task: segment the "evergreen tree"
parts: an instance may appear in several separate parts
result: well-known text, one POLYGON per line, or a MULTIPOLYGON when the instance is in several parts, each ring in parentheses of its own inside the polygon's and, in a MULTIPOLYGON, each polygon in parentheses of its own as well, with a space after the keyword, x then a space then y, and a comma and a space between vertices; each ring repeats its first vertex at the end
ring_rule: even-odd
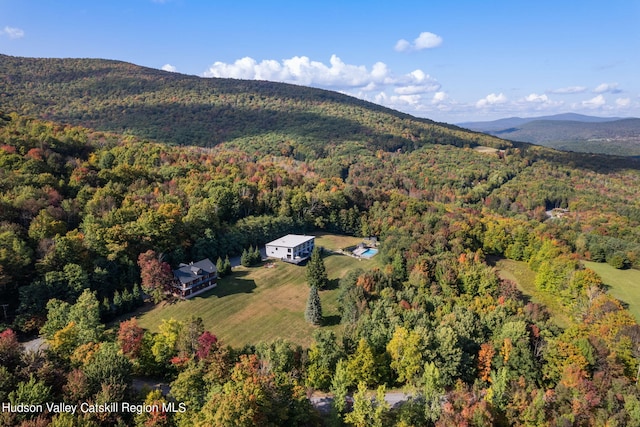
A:
POLYGON ((251 253, 251 260, 253 265, 258 264, 262 261, 262 257, 258 246, 256 246, 251 253))
POLYGON ((133 290, 132 288, 132 293, 133 303, 134 307, 138 307, 142 305, 144 303, 143 298, 140 287, 138 283, 134 283, 133 290))
POLYGON ((314 247, 311 257, 307 265, 306 273, 308 285, 313 288, 314 286, 318 289, 324 289, 328 283, 328 279, 326 269, 320 251, 318 247, 314 247))
POLYGON ((225 276, 224 266, 224 262, 222 261, 221 257, 218 257, 216 264, 216 268, 218 273, 218 277, 222 278, 223 277, 225 276))
POLYGON ((100 318, 104 321, 110 318, 111 316, 111 304, 108 297, 105 296, 102 301, 100 308, 100 318))
POLYGON ((133 298, 132 294, 127 287, 122 292, 121 296, 122 302, 122 310, 125 314, 126 313, 132 310, 133 306, 133 298))
POLYGON ((229 259, 228 254, 225 258, 224 263, 224 269, 223 267, 224 274, 225 276, 231 274, 232 270, 231 264, 229 259))
POLYGON ((305 312, 305 319, 310 323, 314 325, 320 325, 322 321, 322 310, 320 298, 318 293, 318 289, 314 286, 311 286, 305 312))
POLYGON ((117 289, 114 293, 113 300, 113 315, 117 315, 123 312, 123 302, 121 294, 117 289))
POLYGON ((250 266, 255 264, 255 251, 253 245, 250 245, 250 246, 247 253, 250 266))
POLYGON ((251 266, 251 262, 249 254, 247 250, 243 248, 243 252, 242 252, 240 261, 242 266, 246 267, 250 267, 251 266))

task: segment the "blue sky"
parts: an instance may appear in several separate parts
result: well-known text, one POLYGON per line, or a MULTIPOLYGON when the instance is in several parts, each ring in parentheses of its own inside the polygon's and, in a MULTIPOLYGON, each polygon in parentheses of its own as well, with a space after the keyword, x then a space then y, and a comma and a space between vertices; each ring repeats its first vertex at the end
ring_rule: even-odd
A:
POLYGON ((0 0, 0 54, 31 57, 83 57, 116 59, 150 67, 206 77, 228 77, 281 81, 339 91, 414 115, 452 123, 515 116, 533 116, 569 112, 605 116, 640 117, 640 0, 578 1, 490 1, 447 1, 273 0, 269 1, 215 0, 0 0))

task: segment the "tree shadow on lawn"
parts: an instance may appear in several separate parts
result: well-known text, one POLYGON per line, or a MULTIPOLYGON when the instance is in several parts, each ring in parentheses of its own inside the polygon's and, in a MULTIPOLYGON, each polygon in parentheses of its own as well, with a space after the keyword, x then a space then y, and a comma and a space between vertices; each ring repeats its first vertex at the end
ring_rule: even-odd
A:
POLYGON ((234 272, 232 275, 220 280, 216 288, 195 297, 192 299, 207 298, 214 296, 220 298, 231 295, 244 293, 247 294, 252 293, 258 287, 253 279, 242 279, 242 276, 246 276, 247 272, 234 272))
POLYGON ((341 315, 328 315, 330 316, 325 316, 323 317, 322 326, 335 326, 339 324, 340 324, 341 319, 341 315))
MULTIPOLYGON (((129 312, 121 314, 110 320, 105 323, 106 328, 109 329, 114 327, 118 327, 121 322, 130 320, 141 316, 157 307, 157 305, 150 301, 146 301, 142 306, 136 308, 129 312)), ((160 304, 167 303, 164 302, 160 304)))
POLYGON ((336 278, 332 279, 329 279, 326 286, 321 290, 323 291, 330 290, 334 290, 339 288, 339 286, 340 278, 336 278))

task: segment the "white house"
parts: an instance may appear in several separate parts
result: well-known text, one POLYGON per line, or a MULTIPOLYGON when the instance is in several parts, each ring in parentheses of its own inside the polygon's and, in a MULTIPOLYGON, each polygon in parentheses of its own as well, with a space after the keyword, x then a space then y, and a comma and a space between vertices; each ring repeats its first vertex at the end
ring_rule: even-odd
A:
POLYGON ((266 253, 267 257, 277 258, 285 261, 294 262, 299 262, 304 260, 310 256, 315 244, 315 236, 289 234, 285 236, 266 244, 266 253))

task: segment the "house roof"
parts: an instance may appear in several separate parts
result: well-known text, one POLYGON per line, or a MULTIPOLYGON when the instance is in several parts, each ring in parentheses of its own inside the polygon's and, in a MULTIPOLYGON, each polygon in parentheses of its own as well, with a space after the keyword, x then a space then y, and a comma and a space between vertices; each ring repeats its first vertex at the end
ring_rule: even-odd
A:
POLYGON ((315 239, 315 236, 289 234, 285 236, 273 241, 266 244, 266 246, 275 246, 282 247, 293 248, 306 242, 315 239))
POLYGON ((192 262, 189 264, 180 264, 179 268, 173 271, 175 277, 183 284, 187 284, 205 275, 212 273, 217 272, 216 266, 207 258, 196 262, 192 262))

